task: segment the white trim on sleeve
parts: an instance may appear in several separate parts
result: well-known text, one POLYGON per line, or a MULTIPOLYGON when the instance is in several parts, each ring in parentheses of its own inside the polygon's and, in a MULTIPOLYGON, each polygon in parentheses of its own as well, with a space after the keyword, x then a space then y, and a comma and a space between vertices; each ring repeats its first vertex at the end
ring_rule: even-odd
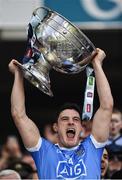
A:
POLYGON ((91 140, 95 147, 96 148, 100 148, 104 147, 107 143, 107 141, 105 142, 100 142, 96 141, 96 140, 93 135, 90 135, 91 140))
POLYGON ((42 138, 40 137, 36 146, 31 148, 26 148, 28 151, 33 152, 38 151, 40 149, 42 142, 42 138))

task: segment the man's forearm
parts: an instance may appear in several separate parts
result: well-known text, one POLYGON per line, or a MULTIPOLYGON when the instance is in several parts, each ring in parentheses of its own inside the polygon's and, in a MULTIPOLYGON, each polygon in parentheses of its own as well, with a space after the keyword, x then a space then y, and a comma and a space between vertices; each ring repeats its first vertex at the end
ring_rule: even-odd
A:
POLYGON ((99 96, 100 106, 105 109, 111 108, 113 105, 113 100, 109 84, 105 74, 104 74, 103 70, 101 66, 102 65, 98 63, 94 63, 94 66, 93 64, 95 75, 97 88, 98 96, 99 96))
POLYGON ((22 115, 25 114, 25 97, 24 92, 23 81, 23 77, 20 71, 18 69, 15 73, 14 85, 13 86, 11 97, 11 107, 12 115, 24 116, 22 115))

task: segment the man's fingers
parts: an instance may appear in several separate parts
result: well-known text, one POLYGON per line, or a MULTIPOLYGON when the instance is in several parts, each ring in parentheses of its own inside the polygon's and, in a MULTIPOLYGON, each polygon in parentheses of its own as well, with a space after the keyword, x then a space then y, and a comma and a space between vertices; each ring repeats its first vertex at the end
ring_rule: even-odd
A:
POLYGON ((17 65, 19 62, 16 60, 14 59, 12 60, 13 64, 17 65))

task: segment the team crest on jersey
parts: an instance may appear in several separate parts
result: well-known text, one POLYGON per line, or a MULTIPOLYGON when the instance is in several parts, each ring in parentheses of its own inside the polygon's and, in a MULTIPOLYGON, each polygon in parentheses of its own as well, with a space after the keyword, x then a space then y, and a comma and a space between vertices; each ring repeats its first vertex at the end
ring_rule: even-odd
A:
POLYGON ((72 160, 72 158, 70 158, 68 162, 66 161, 59 161, 57 168, 57 178, 70 179, 76 179, 82 176, 86 176, 87 175, 86 171, 86 167, 83 161, 83 159, 78 160, 77 164, 75 161, 75 164, 72 160))

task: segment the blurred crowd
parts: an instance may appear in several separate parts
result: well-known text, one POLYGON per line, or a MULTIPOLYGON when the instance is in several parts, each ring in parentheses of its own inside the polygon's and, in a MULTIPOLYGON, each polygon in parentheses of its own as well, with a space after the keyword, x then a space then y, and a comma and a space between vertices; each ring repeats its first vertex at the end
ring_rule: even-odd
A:
MULTIPOLYGON (((21 146, 19 142, 17 137, 14 135, 9 135, 6 139, 5 144, 1 145, 0 152, 0 179, 38 179, 36 168, 33 160, 31 156, 28 152, 24 152, 21 150, 21 146)), ((113 109, 112 117, 110 127, 110 132, 108 141, 103 153, 101 164, 101 179, 122 179, 122 112, 117 109, 113 109)), ((54 143, 58 143, 58 137, 56 132, 55 131, 55 124, 51 123, 49 123, 45 125, 43 133, 43 137, 44 137, 54 143)), ((92 124, 92 120, 90 121, 83 121, 82 124, 82 129, 80 139, 80 141, 83 141, 91 132, 92 124)))
POLYGON ((24 152, 24 154, 22 150, 21 151, 21 146, 16 136, 12 135, 8 136, 5 142, 1 147, 0 158, 0 179, 38 179, 36 171, 36 168, 34 162, 32 158, 29 153, 24 152))

